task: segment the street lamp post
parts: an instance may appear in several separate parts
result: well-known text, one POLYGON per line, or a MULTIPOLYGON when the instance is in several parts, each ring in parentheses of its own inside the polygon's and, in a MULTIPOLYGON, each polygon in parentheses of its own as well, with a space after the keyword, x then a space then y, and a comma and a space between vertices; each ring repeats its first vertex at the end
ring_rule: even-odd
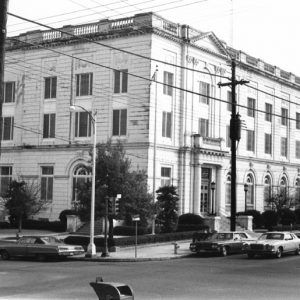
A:
POLYGON ((71 111, 75 111, 77 106, 83 110, 88 113, 92 121, 93 127, 93 149, 92 170, 92 181, 91 202, 91 206, 90 227, 90 242, 87 249, 86 257, 91 257, 96 255, 96 247, 94 243, 94 237, 95 215, 95 186, 96 164, 96 117, 97 111, 95 111, 94 115, 93 115, 83 107, 79 105, 71 105, 70 108, 71 111))
POLYGON ((245 199, 245 211, 247 211, 247 199, 248 185, 246 182, 244 185, 245 199))
POLYGON ((215 207, 214 203, 215 205, 214 201, 215 203, 214 194, 216 186, 216 184, 213 180, 211 183, 212 198, 211 213, 213 215, 215 214, 215 210, 214 205, 215 207))

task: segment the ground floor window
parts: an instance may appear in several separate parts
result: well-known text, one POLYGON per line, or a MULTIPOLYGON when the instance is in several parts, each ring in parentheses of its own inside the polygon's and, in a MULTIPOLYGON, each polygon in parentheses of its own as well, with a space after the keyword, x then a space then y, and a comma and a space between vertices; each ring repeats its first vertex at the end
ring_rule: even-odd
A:
POLYGON ((248 190, 246 199, 247 209, 247 210, 254 209, 254 203, 255 191, 255 187, 254 178, 252 174, 248 174, 247 177, 246 182, 248 185, 248 190))
POLYGON ((0 195, 1 197, 5 196, 6 193, 9 185, 12 179, 12 167, 10 166, 1 166, 0 169, 0 195))
POLYGON ((73 182, 72 201, 72 205, 74 209, 77 209, 77 204, 78 206, 79 202, 78 196, 80 188, 84 187, 89 182, 91 178, 91 174, 85 166, 81 165, 76 168, 75 169, 73 175, 73 182))
POLYGON ((54 168, 51 166, 44 166, 42 167, 41 168, 41 198, 42 200, 51 201, 53 200, 53 182, 54 168))

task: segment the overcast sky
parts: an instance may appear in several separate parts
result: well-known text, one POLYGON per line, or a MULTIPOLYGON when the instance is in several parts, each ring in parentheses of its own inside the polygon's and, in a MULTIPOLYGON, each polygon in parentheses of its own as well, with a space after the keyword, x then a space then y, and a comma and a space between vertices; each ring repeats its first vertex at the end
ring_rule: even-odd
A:
MULTIPOLYGON (((174 22, 189 25, 202 31, 213 31, 218 37, 236 48, 276 66, 300 76, 300 53, 299 49, 300 43, 300 36, 298 31, 300 27, 300 0, 177 0, 49 0, 9 0, 9 12, 56 27, 71 24, 77 24, 93 22, 105 18, 119 18, 143 12, 153 11, 174 22)), ((8 16, 8 36, 17 35, 22 32, 37 29, 36 25, 8 16)))

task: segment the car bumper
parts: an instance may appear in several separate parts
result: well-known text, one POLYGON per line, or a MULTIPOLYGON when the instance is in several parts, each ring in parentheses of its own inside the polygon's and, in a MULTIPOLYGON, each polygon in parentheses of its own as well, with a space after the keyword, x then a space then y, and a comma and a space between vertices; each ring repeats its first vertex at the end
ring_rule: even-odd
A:
POLYGON ((273 255, 277 252, 276 251, 275 249, 269 250, 263 249, 265 250, 247 250, 246 252, 247 254, 260 255, 273 255))
POLYGON ((198 245, 192 244, 191 243, 190 248, 191 252, 198 253, 205 253, 216 254, 220 253, 220 248, 218 247, 219 248, 202 249, 197 246, 198 245))
POLYGON ((80 255, 86 253, 83 251, 67 251, 63 252, 59 252, 58 255, 61 256, 69 256, 80 255))

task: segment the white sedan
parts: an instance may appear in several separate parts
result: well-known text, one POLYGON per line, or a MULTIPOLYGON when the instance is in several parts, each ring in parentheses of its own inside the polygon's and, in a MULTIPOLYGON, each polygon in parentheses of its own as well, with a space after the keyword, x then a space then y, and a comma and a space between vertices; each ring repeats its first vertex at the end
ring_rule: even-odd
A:
POLYGON ((262 234, 256 242, 246 245, 244 249, 246 252, 249 258, 253 258, 256 255, 274 255, 277 259, 281 257, 283 253, 295 253, 296 255, 300 255, 300 240, 294 233, 288 232, 268 232, 263 234, 262 234))

